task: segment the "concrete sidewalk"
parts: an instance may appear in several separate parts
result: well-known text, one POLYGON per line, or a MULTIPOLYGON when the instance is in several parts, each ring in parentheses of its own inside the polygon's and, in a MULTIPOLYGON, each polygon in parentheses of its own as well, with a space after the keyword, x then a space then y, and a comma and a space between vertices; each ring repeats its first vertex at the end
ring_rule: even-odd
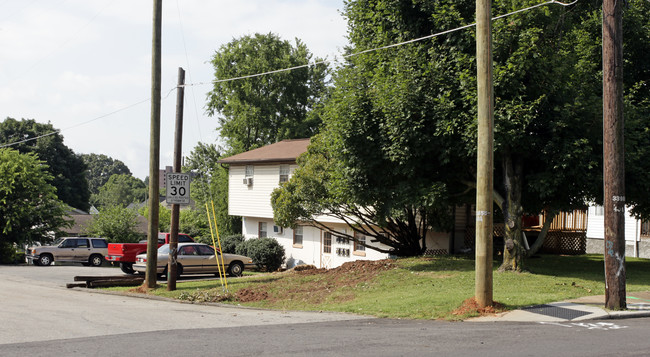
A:
POLYGON ((528 307, 498 314, 491 316, 484 316, 467 320, 476 322, 499 321, 532 322, 554 322, 579 321, 609 319, 617 319, 639 317, 650 317, 650 292, 636 292, 627 294, 627 306, 628 310, 622 311, 605 310, 605 295, 591 296, 570 300, 528 307))

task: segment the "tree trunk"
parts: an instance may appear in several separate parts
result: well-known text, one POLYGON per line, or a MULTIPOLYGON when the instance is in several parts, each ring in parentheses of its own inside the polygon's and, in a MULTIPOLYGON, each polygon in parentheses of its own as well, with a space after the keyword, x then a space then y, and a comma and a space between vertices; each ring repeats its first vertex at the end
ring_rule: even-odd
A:
POLYGON ((521 271, 523 268, 523 259, 525 255, 525 250, 522 240, 522 220, 523 210, 521 205, 523 165, 521 159, 506 152, 503 156, 503 165, 505 200, 503 210, 505 230, 504 241, 503 262, 498 271, 521 271))
POLYGON ((535 254, 542 246, 545 240, 551 224, 557 214, 557 210, 548 210, 546 216, 544 223, 535 243, 531 246, 529 251, 528 251, 526 256, 529 257, 535 254))

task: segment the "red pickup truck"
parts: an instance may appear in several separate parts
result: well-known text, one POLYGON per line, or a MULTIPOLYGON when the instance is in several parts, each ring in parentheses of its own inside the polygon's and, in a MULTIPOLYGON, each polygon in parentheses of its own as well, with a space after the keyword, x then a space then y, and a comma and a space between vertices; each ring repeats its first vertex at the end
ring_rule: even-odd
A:
MULTIPOLYGON (((147 241, 145 240, 138 243, 108 243, 108 253, 105 258, 108 262, 119 262, 121 270, 125 273, 130 274, 136 274, 132 267, 136 260, 136 256, 147 252, 147 241)), ((158 238, 158 247, 169 243, 171 233, 159 233, 158 238)), ((186 234, 178 233, 178 243, 189 242, 194 242, 193 238, 186 234)))

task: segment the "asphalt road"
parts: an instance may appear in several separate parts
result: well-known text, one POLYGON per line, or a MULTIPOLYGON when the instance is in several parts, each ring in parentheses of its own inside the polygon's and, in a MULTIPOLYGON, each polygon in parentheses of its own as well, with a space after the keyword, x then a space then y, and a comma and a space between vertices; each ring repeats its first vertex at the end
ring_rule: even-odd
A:
POLYGON ((650 339, 646 338, 650 327, 650 318, 563 323, 459 322, 375 319, 345 314, 270 311, 224 306, 197 305, 105 294, 83 289, 67 289, 63 286, 76 275, 118 274, 116 269, 74 266, 28 267, 0 266, 0 356, 104 356, 137 355, 176 356, 426 356, 434 355, 443 356, 646 356, 650 350, 650 339))

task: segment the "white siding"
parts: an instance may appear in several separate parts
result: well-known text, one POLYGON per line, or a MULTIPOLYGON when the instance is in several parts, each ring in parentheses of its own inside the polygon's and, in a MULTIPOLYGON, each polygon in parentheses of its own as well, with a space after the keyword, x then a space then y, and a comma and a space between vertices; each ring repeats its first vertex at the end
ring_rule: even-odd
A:
MULTIPOLYGON (((596 205, 591 205, 588 209, 587 231, 586 235, 588 239, 604 239, 604 215, 596 215, 596 205)), ((626 206, 625 223, 625 241, 635 241, 639 233, 638 230, 638 221, 628 213, 628 209, 626 206)))
MULTIPOLYGON (((301 246, 293 244, 293 230, 289 228, 285 228, 282 233, 273 233, 273 220, 245 217, 243 221, 243 233, 246 239, 254 239, 258 237, 258 223, 261 221, 267 222, 268 232, 268 236, 276 239, 285 250, 287 268, 291 268, 303 264, 313 265, 319 268, 332 268, 337 267, 346 262, 358 260, 378 260, 388 258, 388 254, 378 252, 369 248, 365 249, 365 256, 355 255, 353 250, 354 246, 352 240, 348 243, 342 242, 337 242, 336 237, 332 237, 331 253, 324 253, 322 249, 322 230, 309 226, 303 226, 303 242, 301 246), (337 253, 337 249, 348 249, 350 253, 349 256, 344 256, 337 253)), ((333 226, 338 232, 348 232, 344 225, 333 226)))
MULTIPOLYGON (((279 175, 280 165, 254 165, 254 170, 253 183, 249 186, 243 183, 245 176, 245 165, 231 165, 229 169, 229 215, 268 218, 273 218, 273 212, 270 200, 272 191, 279 186, 279 175)), ((295 169, 296 165, 291 165, 291 172, 295 169)))

